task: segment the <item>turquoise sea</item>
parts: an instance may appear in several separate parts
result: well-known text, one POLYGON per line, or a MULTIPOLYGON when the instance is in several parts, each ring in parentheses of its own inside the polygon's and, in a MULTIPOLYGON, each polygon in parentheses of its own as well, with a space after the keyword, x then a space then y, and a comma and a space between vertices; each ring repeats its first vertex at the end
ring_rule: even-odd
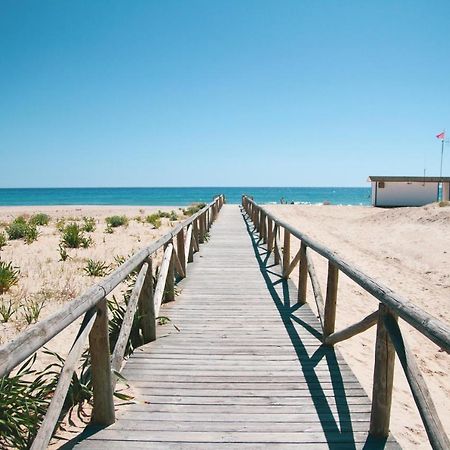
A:
POLYGON ((164 188, 150 187, 148 188, 8 188, 0 189, 0 206, 24 205, 132 205, 183 206, 195 202, 205 202, 209 201, 218 194, 225 194, 228 203, 240 203, 242 194, 252 195, 258 203, 279 203, 282 198, 289 203, 314 204, 320 204, 326 202, 337 205, 370 205, 370 188, 352 187, 195 187, 174 187, 164 188))

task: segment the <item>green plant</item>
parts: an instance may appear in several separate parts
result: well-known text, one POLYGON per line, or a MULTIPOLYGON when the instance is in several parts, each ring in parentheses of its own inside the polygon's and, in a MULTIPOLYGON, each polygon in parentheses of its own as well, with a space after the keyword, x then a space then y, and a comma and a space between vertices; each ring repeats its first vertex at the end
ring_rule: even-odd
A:
POLYGON ((92 259, 88 259, 86 267, 82 270, 89 276, 94 276, 101 277, 106 276, 109 272, 110 274, 111 267, 103 261, 97 261, 92 259))
POLYGON ((63 232, 65 225, 66 222, 64 218, 61 218, 56 221, 56 227, 58 231, 63 232))
POLYGON ((108 224, 104 231, 105 234, 112 234, 114 233, 114 229, 108 224))
POLYGON ((30 218, 29 223, 33 225, 46 226, 50 221, 50 216, 46 214, 42 213, 39 213, 35 214, 30 218))
POLYGON ((61 243, 59 245, 59 251, 60 257, 59 261, 61 261, 63 262, 70 258, 70 257, 65 246, 61 243))
POLYGON ((16 313, 17 309, 17 307, 13 300, 11 299, 6 300, 2 298, 0 302, 0 315, 4 323, 8 322, 12 316, 16 313))
POLYGON ((160 228, 161 224, 161 220, 158 213, 154 213, 146 217, 146 222, 151 224, 155 228, 157 229, 160 228))
POLYGON ((7 226, 6 231, 8 235, 8 238, 11 240, 23 239, 25 236, 27 231, 28 225, 26 221, 23 217, 24 216, 20 216, 15 219, 7 226))
POLYGON ((36 435, 42 420, 46 413, 50 402, 50 397, 56 386, 57 378, 48 367, 38 372, 32 368, 36 359, 36 353, 24 363, 15 375, 9 375, 0 378, 0 448, 28 449, 36 435))
POLYGON ((7 243, 7 239, 6 235, 2 232, 0 232, 0 251, 7 243))
POLYGON ((46 302, 45 298, 41 298, 35 295, 28 298, 26 298, 24 303, 22 306, 23 312, 23 316, 28 325, 29 324, 39 321, 38 320, 41 312, 46 302))
POLYGON ((116 215, 114 216, 106 217, 105 222, 106 220, 107 225, 113 228, 125 225, 129 224, 128 223, 128 218, 124 215, 120 216, 116 215))
POLYGON ((68 248, 77 248, 81 247, 85 248, 89 247, 92 243, 92 239, 85 237, 82 227, 76 223, 71 222, 63 228, 61 242, 62 245, 68 248))
POLYGON ((36 240, 37 240, 38 234, 38 232, 36 226, 31 224, 28 224, 27 227, 24 238, 25 238, 25 242, 28 244, 30 244, 36 240))
POLYGON ((83 227, 83 231, 87 232, 91 232, 95 231, 96 227, 96 223, 95 218, 91 217, 83 217, 83 223, 84 221, 83 227))
POLYGON ((14 267, 11 262, 0 261, 0 294, 7 292, 10 288, 18 283, 20 271, 18 267, 14 267))
POLYGON ((207 205, 204 203, 195 203, 182 210, 184 215, 187 216, 191 216, 193 215, 205 207, 207 205))

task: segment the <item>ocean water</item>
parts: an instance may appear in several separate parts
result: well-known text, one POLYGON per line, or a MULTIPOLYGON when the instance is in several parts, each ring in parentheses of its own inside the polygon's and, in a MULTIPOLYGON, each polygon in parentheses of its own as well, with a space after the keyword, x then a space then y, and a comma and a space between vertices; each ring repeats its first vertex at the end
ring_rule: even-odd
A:
POLYGON ((209 202, 218 194, 224 194, 228 203, 240 203, 242 194, 252 195, 256 202, 264 204, 279 203, 282 198, 289 203, 312 204, 321 204, 325 201, 335 205, 371 205, 370 188, 352 187, 184 187, 162 188, 151 187, 147 188, 8 188, 0 189, 0 206, 30 205, 136 205, 183 206, 196 202, 209 202))

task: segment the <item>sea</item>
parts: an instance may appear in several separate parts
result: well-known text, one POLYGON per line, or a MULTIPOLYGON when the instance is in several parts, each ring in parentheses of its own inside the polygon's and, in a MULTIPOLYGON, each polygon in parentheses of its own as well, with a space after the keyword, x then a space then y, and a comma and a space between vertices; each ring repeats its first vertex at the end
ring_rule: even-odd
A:
POLYGON ((0 188, 0 206, 6 206, 65 205, 129 205, 184 206, 196 202, 209 202, 219 194, 224 194, 228 203, 240 203, 243 194, 252 196, 256 202, 263 204, 290 203, 319 205, 323 204, 344 205, 371 205, 370 188, 362 187, 130 187, 114 187, 110 188, 102 187, 99 188, 0 188))

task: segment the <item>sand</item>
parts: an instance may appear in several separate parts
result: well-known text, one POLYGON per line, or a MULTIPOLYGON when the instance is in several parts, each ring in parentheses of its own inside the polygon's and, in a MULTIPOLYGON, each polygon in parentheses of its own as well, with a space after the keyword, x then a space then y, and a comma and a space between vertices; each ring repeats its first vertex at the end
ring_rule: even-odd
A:
MULTIPOLYGON (((150 223, 138 222, 136 218, 143 218, 158 210, 177 212, 182 220, 182 212, 176 207, 84 206, 63 206, 23 207, 0 207, 0 232, 4 231, 6 224, 21 214, 31 215, 38 212, 47 213, 52 219, 48 226, 38 227, 39 233, 38 240, 28 245, 22 240, 8 241, 7 245, 0 250, 0 258, 20 268, 20 282, 0 299, 5 302, 11 300, 17 305, 22 305, 28 301, 46 301, 39 318, 47 317, 96 282, 99 278, 88 276, 83 270, 88 259, 100 260, 114 268, 117 264, 114 257, 126 257, 134 253, 166 233, 175 223, 163 218, 161 228, 155 229, 150 223), (70 258, 65 261, 60 261, 59 245, 62 233, 56 228, 56 222, 63 217, 68 224, 73 221, 82 224, 82 216, 95 217, 96 231, 86 234, 94 241, 90 248, 68 249, 70 258), (113 234, 105 233, 106 225, 105 218, 114 215, 126 215, 129 219, 128 225, 115 228, 113 234)), ((5 342, 27 327, 22 306, 8 323, 0 323, 0 344, 5 342)), ((78 326, 75 324, 50 342, 48 347, 64 355, 69 348, 78 326)))
MULTIPOLYGON (((450 295, 450 207, 440 208, 436 205, 419 208, 406 208, 385 210, 366 207, 285 205, 268 206, 273 212, 305 233, 333 249, 342 257, 432 314, 448 323, 450 319, 448 304, 450 295)), ((115 255, 128 256, 164 234, 173 223, 164 218, 162 228, 155 230, 150 224, 137 222, 134 217, 143 217, 158 209, 181 212, 175 207, 52 206, 48 207, 0 207, 0 233, 6 223, 18 215, 45 212, 52 217, 51 225, 39 228, 39 239, 28 246, 22 241, 11 241, 0 252, 0 257, 21 267, 20 283, 4 296, 22 304, 27 298, 45 298, 46 302, 39 318, 45 318, 94 283, 96 279, 85 275, 83 269, 88 258, 98 259, 113 265, 115 255), (89 233, 95 244, 87 249, 69 250, 71 259, 61 263, 58 248, 60 233, 55 226, 56 220, 61 217, 79 219, 83 216, 95 217, 97 228, 94 233, 89 233), (105 216, 126 214, 130 219, 129 226, 116 228, 113 234, 105 234, 105 216)), ((450 417, 448 413, 450 360, 448 355, 401 320, 401 326, 422 370, 445 427, 450 430, 450 417)), ((426 435, 399 363, 397 360, 391 429, 401 445, 407 448, 429 448, 426 435)), ((371 397, 374 350, 375 327, 365 333, 337 345, 367 392, 371 397)), ((337 329, 344 327, 378 308, 378 302, 342 275, 339 284, 337 318, 337 329)), ((27 326, 19 311, 9 323, 0 323, 0 343, 7 341, 27 326)), ((70 347, 78 327, 75 324, 50 342, 49 347, 64 355, 70 347)), ((326 284, 326 262, 319 256, 314 261, 324 292, 326 284)), ((309 292, 310 305, 314 305, 312 293, 309 292)), ((297 247, 294 239, 292 253, 297 247)))
MULTIPOLYGON (((338 253, 344 259, 441 320, 450 323, 450 207, 442 207, 435 204, 424 207, 414 208, 379 209, 368 207, 288 205, 273 205, 268 207, 274 214, 338 253)), ((422 371, 445 428, 450 431, 450 418, 448 406, 450 399, 450 357, 434 344, 400 319, 400 325, 422 371)), ((428 440, 398 359, 395 371, 391 429, 403 448, 429 448, 428 440)), ((341 273, 339 283, 336 331, 355 322, 378 308, 378 302, 341 273)), ((368 394, 372 395, 372 381, 374 354, 375 327, 363 333, 337 345, 368 394)), ((326 288, 326 261, 317 254, 314 261, 324 293, 326 288)), ((299 247, 293 238, 292 254, 299 247)), ((313 295, 309 290, 309 304, 314 305, 313 295)))

